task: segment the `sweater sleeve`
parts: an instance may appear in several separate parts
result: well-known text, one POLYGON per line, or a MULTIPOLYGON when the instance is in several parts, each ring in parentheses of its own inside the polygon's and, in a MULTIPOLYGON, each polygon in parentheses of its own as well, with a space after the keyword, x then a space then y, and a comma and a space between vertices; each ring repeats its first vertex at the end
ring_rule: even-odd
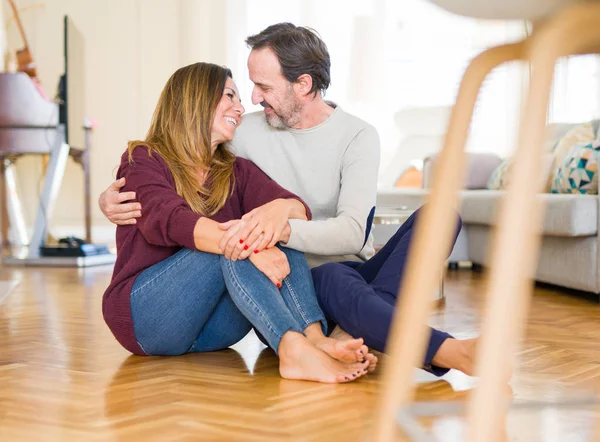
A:
POLYGON ((359 253, 366 243, 368 238, 376 204, 377 184, 380 156, 380 143, 378 134, 374 127, 368 126, 359 132, 349 144, 342 159, 340 192, 336 210, 336 216, 325 220, 306 221, 300 220, 290 220, 291 234, 287 246, 300 251, 321 255, 331 255, 354 254, 359 253))
POLYGON ((267 175, 251 161, 240 158, 236 158, 236 163, 240 170, 236 175, 236 180, 242 181, 236 183, 241 196, 243 213, 249 212, 255 208, 279 198, 286 199, 296 199, 304 205, 308 220, 312 219, 312 214, 309 207, 300 197, 285 189, 267 175))
POLYGON ((177 194, 173 178, 168 168, 160 156, 155 151, 150 158, 146 148, 138 147, 133 152, 133 162, 130 164, 125 153, 118 174, 118 178, 126 177, 125 191, 135 191, 137 201, 142 205, 142 217, 138 218, 136 226, 149 244, 160 246, 181 246, 195 250, 193 231, 195 226, 201 215, 193 212, 185 200, 177 194))

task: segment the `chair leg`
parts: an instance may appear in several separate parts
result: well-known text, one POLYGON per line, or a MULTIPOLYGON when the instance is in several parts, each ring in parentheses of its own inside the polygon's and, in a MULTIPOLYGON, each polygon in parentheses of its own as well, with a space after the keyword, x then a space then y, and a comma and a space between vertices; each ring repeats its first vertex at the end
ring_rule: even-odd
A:
POLYGON ((600 48, 600 29, 594 25, 600 18, 600 6, 589 8, 574 7, 570 12, 559 14, 533 33, 527 48, 527 55, 534 67, 529 94, 520 130, 519 145, 515 157, 510 188, 503 202, 498 220, 498 227, 494 237, 487 298, 486 315, 483 323, 475 373, 481 377, 467 408, 468 430, 468 442, 488 441, 497 442, 508 410, 508 401, 505 393, 510 359, 514 353, 521 336, 531 297, 540 241, 539 227, 542 219, 542 206, 536 198, 539 188, 538 166, 542 151, 545 124, 551 84, 556 60, 561 56, 578 53, 583 49, 588 49, 592 41, 600 48))
POLYGON ((8 249, 10 244, 9 237, 9 225, 8 206, 7 195, 6 172, 6 166, 5 162, 6 160, 2 157, 0 157, 0 202, 1 222, 2 228, 1 232, 2 238, 2 249, 8 249))
POLYGON ((423 359, 427 337, 426 326, 427 317, 432 308, 431 295, 436 290, 439 280, 437 272, 430 272, 430 268, 442 268, 451 245, 451 240, 456 224, 456 211, 459 188, 462 182, 465 159, 464 148, 476 99, 483 80, 494 67, 509 61, 520 59, 524 47, 522 42, 493 48, 475 58, 465 72, 451 117, 444 147, 436 164, 430 203, 424 206, 422 215, 416 226, 414 251, 409 257, 395 316, 389 336, 387 347, 388 358, 385 365, 380 400, 376 414, 375 441, 388 442, 394 438, 396 424, 394 419, 399 407, 407 406, 414 393, 413 370, 423 359))

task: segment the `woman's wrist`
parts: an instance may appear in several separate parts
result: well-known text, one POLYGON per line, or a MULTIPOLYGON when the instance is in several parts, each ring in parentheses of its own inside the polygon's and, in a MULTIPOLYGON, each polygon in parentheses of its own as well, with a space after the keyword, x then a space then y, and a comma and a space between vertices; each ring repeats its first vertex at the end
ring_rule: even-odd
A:
POLYGON ((306 211, 304 206, 299 200, 295 199, 287 199, 286 201, 288 204, 289 209, 288 210, 288 219, 300 219, 307 220, 306 211))
POLYGON ((200 217, 194 227, 193 235, 195 247, 198 250, 216 254, 224 254, 219 248, 219 243, 222 237, 226 232, 221 231, 218 226, 218 223, 205 217, 200 217))

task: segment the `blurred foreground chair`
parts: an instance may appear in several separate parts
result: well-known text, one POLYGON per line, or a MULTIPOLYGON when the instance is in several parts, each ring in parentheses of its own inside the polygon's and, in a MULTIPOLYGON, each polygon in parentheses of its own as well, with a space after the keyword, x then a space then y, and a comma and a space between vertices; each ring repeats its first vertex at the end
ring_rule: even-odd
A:
POLYGON ((533 288, 533 279, 540 240, 539 229, 544 208, 536 204, 540 170, 537 166, 543 150, 544 129, 555 64, 559 57, 600 52, 600 1, 548 0, 431 0, 436 4, 454 13, 481 19, 511 19, 528 20, 533 23, 533 31, 529 37, 517 43, 503 45, 486 50, 474 59, 465 72, 451 117, 443 149, 435 167, 431 197, 416 227, 415 243, 407 265, 406 278, 399 293, 398 310, 393 323, 387 348, 389 356, 383 377, 380 402, 376 414, 375 441, 382 442, 395 439, 398 426, 397 419, 410 405, 414 395, 413 371, 423 359, 427 337, 426 322, 432 307, 429 300, 438 280, 428 269, 437 266, 441 268, 450 245, 454 226, 453 222, 464 166, 464 149, 476 99, 483 80, 492 69, 504 63, 517 60, 530 62, 532 67, 530 86, 522 118, 511 184, 501 209, 491 252, 491 263, 481 338, 478 349, 475 373, 480 379, 466 406, 467 418, 467 441, 472 442, 496 442, 502 433, 502 424, 510 406, 505 396, 507 371, 523 332, 533 288))

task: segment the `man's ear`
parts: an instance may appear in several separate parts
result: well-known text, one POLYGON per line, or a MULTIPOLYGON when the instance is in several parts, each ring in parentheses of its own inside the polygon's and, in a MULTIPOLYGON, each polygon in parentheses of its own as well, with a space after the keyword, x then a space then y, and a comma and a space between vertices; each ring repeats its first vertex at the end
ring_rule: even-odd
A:
POLYGON ((295 84, 296 91, 302 96, 307 95, 311 91, 313 84, 312 77, 308 74, 301 74, 298 78, 295 84))

